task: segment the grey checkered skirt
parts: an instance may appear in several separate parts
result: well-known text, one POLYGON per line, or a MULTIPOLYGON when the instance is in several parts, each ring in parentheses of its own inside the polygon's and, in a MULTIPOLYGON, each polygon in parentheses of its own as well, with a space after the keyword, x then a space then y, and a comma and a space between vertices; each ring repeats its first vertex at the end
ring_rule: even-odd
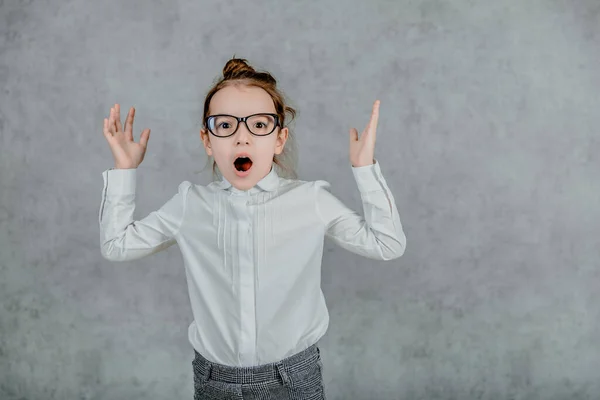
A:
POLYGON ((321 360, 318 345, 314 344, 305 350, 275 363, 251 367, 232 367, 210 362, 195 350, 195 358, 192 363, 194 374, 194 400, 206 399, 219 400, 231 399, 242 400, 299 400, 326 399, 324 392, 321 360))

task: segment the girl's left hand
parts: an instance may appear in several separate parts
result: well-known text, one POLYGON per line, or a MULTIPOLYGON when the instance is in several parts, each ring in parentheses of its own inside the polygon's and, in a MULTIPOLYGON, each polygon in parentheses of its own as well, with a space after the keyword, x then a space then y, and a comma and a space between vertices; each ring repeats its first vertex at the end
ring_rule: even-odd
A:
POLYGON ((374 164, 374 150, 376 138, 376 129, 378 121, 380 100, 376 100, 374 103, 371 117, 367 126, 363 131, 359 140, 358 131, 354 128, 350 129, 350 149, 349 154, 351 163, 353 167, 360 167, 374 164))

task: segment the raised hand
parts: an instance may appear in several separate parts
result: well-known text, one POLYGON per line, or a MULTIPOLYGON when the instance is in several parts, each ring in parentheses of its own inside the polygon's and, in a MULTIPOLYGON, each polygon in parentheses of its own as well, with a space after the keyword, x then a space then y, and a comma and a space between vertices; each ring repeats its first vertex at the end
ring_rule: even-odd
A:
POLYGON ((124 130, 121 124, 120 115, 120 108, 119 104, 115 104, 111 109, 109 118, 104 118, 104 135, 109 145, 115 161, 115 168, 120 169, 124 169, 137 168, 143 160, 150 134, 150 129, 145 129, 141 134, 139 143, 135 142, 132 134, 135 111, 134 107, 131 107, 126 118, 124 130))
POLYGON ((349 153, 350 161, 353 167, 360 167, 374 164, 374 151, 376 139, 376 130, 378 121, 380 100, 376 100, 374 103, 370 120, 359 139, 358 132, 355 128, 350 128, 350 146, 349 153))

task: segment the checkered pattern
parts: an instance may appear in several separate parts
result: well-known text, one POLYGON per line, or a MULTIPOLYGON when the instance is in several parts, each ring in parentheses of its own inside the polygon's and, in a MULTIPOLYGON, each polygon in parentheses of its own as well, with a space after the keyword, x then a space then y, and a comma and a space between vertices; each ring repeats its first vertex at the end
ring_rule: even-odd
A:
POLYGON ((319 347, 315 344, 303 351, 276 363, 262 365, 254 367, 230 367, 210 362, 201 355, 195 351, 195 358, 192 363, 194 374, 194 400, 208 399, 215 400, 235 399, 244 400, 324 400, 325 396, 323 387, 322 366, 319 347))

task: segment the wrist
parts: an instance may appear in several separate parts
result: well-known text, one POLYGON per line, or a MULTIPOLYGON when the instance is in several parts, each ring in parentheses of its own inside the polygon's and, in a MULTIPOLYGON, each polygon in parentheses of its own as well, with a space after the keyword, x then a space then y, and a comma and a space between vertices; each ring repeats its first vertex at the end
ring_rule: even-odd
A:
POLYGON ((362 161, 358 162, 355 163, 351 162, 352 167, 357 168, 368 166, 375 164, 375 160, 373 159, 372 158, 371 162, 366 162, 362 161))

